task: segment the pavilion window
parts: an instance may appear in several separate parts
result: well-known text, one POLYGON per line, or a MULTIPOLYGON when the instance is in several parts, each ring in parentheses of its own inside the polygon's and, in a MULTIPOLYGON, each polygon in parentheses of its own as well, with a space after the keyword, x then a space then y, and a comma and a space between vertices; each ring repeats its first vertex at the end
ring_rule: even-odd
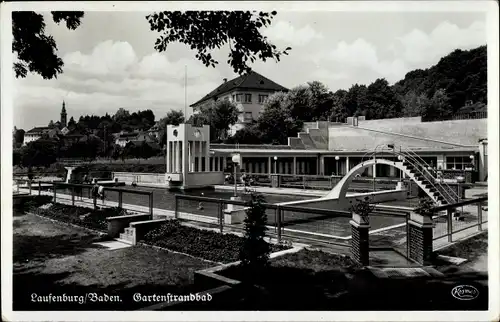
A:
POLYGON ((457 157, 446 157, 446 169, 451 169, 462 170, 469 166, 471 162, 470 157, 468 156, 459 156, 457 157))

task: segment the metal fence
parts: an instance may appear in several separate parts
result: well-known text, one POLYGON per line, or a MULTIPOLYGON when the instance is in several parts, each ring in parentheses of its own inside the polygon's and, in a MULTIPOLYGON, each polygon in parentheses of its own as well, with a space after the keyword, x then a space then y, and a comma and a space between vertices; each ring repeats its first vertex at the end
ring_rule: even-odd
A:
MULTIPOLYGON (((351 217, 350 212, 282 205, 264 203, 266 215, 267 235, 280 241, 285 237, 292 239, 297 238, 321 242, 336 243, 343 245, 348 245, 347 237, 343 240, 337 237, 350 236, 350 228, 349 221, 351 217)), ((249 196, 242 196, 248 199, 240 201, 205 197, 182 195, 175 195, 175 218, 182 220, 196 221, 209 227, 217 229, 221 232, 228 231, 244 231, 245 209, 249 206, 249 196), (227 212, 228 208, 232 208, 237 207, 239 211, 230 215, 227 212), (237 217, 237 223, 233 222, 237 217)))
POLYGON ((153 215, 153 192, 149 191, 135 190, 123 188, 105 187, 103 191, 104 199, 99 198, 97 195, 92 193, 93 185, 87 184, 73 184, 61 182, 43 181, 33 181, 22 179, 15 179, 14 191, 17 192, 25 191, 30 194, 45 195, 49 195, 53 197, 53 203, 59 202, 68 203, 74 206, 92 206, 96 209, 98 206, 117 207, 137 212, 145 212, 153 215), (128 203, 123 203, 125 199, 128 203))
MULTIPOLYGON (((343 178, 343 176, 305 175, 281 174, 275 174, 255 173, 245 172, 245 175, 252 179, 249 183, 252 186, 277 187, 303 189, 324 190, 332 190, 338 182, 343 178)), ((366 178, 361 177, 352 179, 350 190, 357 192, 363 192, 378 191, 394 189, 394 188, 399 180, 398 178, 366 178)), ((229 175, 230 179, 226 184, 234 184, 233 173, 227 173, 224 175, 229 175)), ((241 182, 241 177, 242 173, 238 173, 237 182, 239 185, 241 182)))
POLYGON ((451 243, 455 237, 459 238, 463 235, 467 235, 469 231, 474 230, 480 231, 484 229, 488 221, 488 213, 487 208, 488 202, 488 197, 480 197, 482 198, 477 198, 435 208, 435 215, 433 218, 434 229, 433 230, 433 236, 434 240, 445 238, 451 243))

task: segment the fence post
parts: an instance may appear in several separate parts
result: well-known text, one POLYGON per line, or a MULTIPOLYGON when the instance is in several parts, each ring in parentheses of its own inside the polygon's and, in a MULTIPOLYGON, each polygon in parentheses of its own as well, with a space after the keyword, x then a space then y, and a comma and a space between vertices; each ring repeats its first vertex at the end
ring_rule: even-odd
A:
POLYGON ((31 178, 28 182, 29 186, 29 195, 33 194, 32 193, 32 181, 31 178))
POLYGON ((53 196, 54 194, 53 198, 53 202, 56 203, 56 184, 57 183, 53 182, 53 196))
POLYGON ((123 193, 120 189, 118 197, 118 206, 121 210, 123 207, 123 193))
POLYGON ((224 220, 223 213, 223 207, 224 209, 223 202, 223 201, 220 197, 218 204, 218 215, 220 228, 220 232, 223 233, 223 218, 224 220))
POLYGON ((149 195, 149 204, 151 219, 153 219, 153 192, 151 191, 149 195))
POLYGON ((278 243, 281 243, 281 228, 282 224, 281 219, 281 210, 279 204, 276 208, 277 226, 277 239, 278 243))
POLYGON ((482 203, 480 200, 477 205, 478 209, 478 231, 482 231, 482 203))
POLYGON ((71 190, 72 204, 73 207, 75 204, 75 187, 73 186, 71 190))
POLYGON ((41 181, 38 181, 38 194, 40 197, 41 193, 41 181))
POLYGON ((173 196, 175 197, 175 203, 174 218, 178 219, 178 195, 173 196))
POLYGON ((406 256, 409 257, 410 255, 410 228, 409 219, 411 215, 410 213, 407 213, 406 217, 405 215, 406 223, 406 243, 407 247, 406 252, 406 256))
POLYGON ((19 193, 19 180, 16 180, 17 184, 17 193, 19 193))
POLYGON ((97 209, 97 193, 96 191, 92 197, 93 197, 93 199, 94 209, 97 209))
POLYGON ((447 212, 447 217, 446 215, 447 221, 447 228, 448 242, 452 242, 453 224, 453 213, 454 209, 450 209, 452 208, 446 210, 447 212))

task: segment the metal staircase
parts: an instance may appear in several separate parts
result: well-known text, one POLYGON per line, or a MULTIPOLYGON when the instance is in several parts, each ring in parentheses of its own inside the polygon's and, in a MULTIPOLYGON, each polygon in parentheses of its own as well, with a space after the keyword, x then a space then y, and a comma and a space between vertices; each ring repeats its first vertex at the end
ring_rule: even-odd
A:
POLYGON ((421 189, 432 199, 434 200, 436 204, 440 206, 443 205, 452 204, 459 201, 460 198, 456 191, 440 178, 438 178, 431 172, 430 167, 426 162, 413 151, 400 149, 400 151, 395 153, 403 157, 402 166, 406 168, 411 179, 418 184, 421 189))
MULTIPOLYGON (((433 170, 429 170, 431 167, 420 157, 413 151, 400 148, 398 152, 394 147, 389 151, 397 156, 400 161, 395 163, 400 168, 404 169, 407 176, 413 181, 439 206, 456 203, 460 200, 460 198, 456 191, 440 178, 438 178, 433 174, 433 170)), ((376 151, 370 154, 369 158, 376 158, 376 153, 387 153, 388 151, 383 151, 376 151)), ((369 155, 365 154, 364 158, 369 155)))

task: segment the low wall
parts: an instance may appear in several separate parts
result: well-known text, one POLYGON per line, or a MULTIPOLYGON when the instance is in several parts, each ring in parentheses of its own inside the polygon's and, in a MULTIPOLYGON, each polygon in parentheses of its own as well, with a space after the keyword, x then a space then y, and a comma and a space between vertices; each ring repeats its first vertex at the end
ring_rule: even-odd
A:
POLYGON ((130 225, 131 228, 134 228, 133 245, 135 245, 144 238, 145 235, 150 231, 160 226, 169 220, 167 219, 158 219, 154 220, 151 220, 135 222, 131 222, 130 225))
POLYGON ((118 179, 119 182, 125 182, 126 184, 130 184, 134 182, 137 183, 146 183, 165 184, 165 173, 145 173, 123 172, 112 172, 112 180, 118 179))
POLYGON ((184 187, 189 188, 198 188, 224 184, 224 174, 221 170, 217 172, 195 172, 187 173, 186 176, 185 182, 183 183, 184 187))
POLYGON ((350 201, 361 199, 367 196, 370 197, 370 201, 375 203, 380 202, 392 201, 399 200, 403 200, 407 198, 407 190, 402 189, 400 190, 393 190, 383 191, 364 193, 348 194, 345 199, 342 200, 326 198, 321 198, 310 200, 304 200, 280 203, 278 205, 285 205, 294 206, 315 208, 320 209, 337 210, 341 210, 348 211, 351 206, 350 201))
POLYGON ((131 222, 148 220, 151 219, 151 215, 147 214, 139 214, 135 215, 130 215, 110 217, 106 218, 108 222, 108 235, 113 238, 117 237, 123 232, 125 228, 129 226, 131 222))

